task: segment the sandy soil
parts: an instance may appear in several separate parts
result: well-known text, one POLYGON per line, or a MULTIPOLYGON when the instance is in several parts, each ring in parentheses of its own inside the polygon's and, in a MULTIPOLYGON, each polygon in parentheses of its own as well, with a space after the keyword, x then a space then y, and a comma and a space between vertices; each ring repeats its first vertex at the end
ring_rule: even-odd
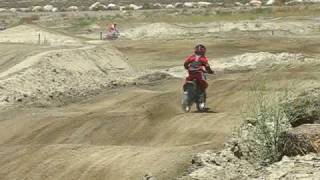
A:
MULTIPOLYGON (((221 148, 230 135, 234 128, 239 122, 241 107, 246 101, 253 75, 240 73, 220 76, 210 80, 210 88, 208 92, 208 102, 214 113, 201 114, 197 113, 185 114, 180 110, 179 105, 180 86, 181 80, 174 79, 152 86, 145 85, 138 87, 126 88, 110 91, 88 100, 57 108, 37 108, 9 109, 1 111, 0 146, 0 155, 1 167, 0 174, 3 179, 21 178, 42 179, 107 179, 138 179, 148 172, 161 179, 168 179, 181 175, 187 168, 193 153, 209 149, 216 149, 221 148)), ((312 71, 310 66, 300 66, 287 71, 264 72, 254 78, 268 79, 267 83, 270 91, 280 89, 293 82, 297 82, 294 87, 305 87, 313 82, 319 82, 318 64, 312 71)))
POLYGON ((81 41, 78 40, 71 37, 59 34, 45 30, 36 26, 28 25, 22 25, 12 28, 10 28, 4 31, 0 31, 0 42, 20 43, 37 44, 50 45, 54 46, 63 45, 81 45, 81 41))
MULTIPOLYGON (((58 179, 62 177, 69 179, 104 179, 108 177, 115 179, 136 179, 147 173, 151 173, 163 179, 175 176, 182 173, 190 162, 190 158, 195 151, 210 147, 217 148, 222 146, 232 129, 232 121, 228 112, 212 113, 206 115, 196 114, 186 115, 181 112, 176 99, 174 103, 168 103, 172 99, 180 94, 179 87, 180 80, 169 81, 170 90, 165 87, 166 91, 146 90, 140 88, 126 89, 120 91, 110 92, 85 102, 71 105, 67 107, 48 109, 24 109, 18 114, 13 115, 11 110, 2 113, 1 128, 6 128, 1 130, 1 160, 3 160, 0 175, 7 180, 11 177, 27 177, 39 179, 45 176, 49 179, 58 179), (31 161, 23 159, 30 157, 31 152, 37 157, 31 161), (34 168, 35 163, 40 168, 34 168), (16 152, 16 148, 21 149, 16 152), (12 167, 16 167, 13 172, 12 167)), ((158 90, 158 86, 153 88, 158 90)))
POLYGON ((97 46, 90 45, 85 47, 70 49, 62 49, 43 52, 26 58, 21 62, 10 68, 0 74, 0 83, 1 91, 0 100, 2 104, 9 104, 17 102, 17 101, 29 103, 50 104, 49 100, 63 101, 64 96, 83 96, 87 93, 113 84, 119 82, 129 82, 131 77, 133 76, 129 66, 127 64, 123 59, 123 55, 110 46, 106 45, 97 47, 97 46))
POLYGON ((280 20, 256 20, 229 22, 200 23, 196 24, 173 24, 163 23, 141 24, 126 30, 122 33, 123 37, 131 39, 152 39, 156 38, 163 39, 168 39, 183 38, 192 34, 195 35, 207 37, 213 36, 217 34, 223 33, 246 32, 260 32, 260 35, 267 36, 296 36, 310 34, 319 34, 319 22, 316 20, 300 21, 280 20))
POLYGON ((44 51, 50 50, 54 49, 51 47, 39 46, 35 45, 33 46, 21 44, 5 43, 1 43, 0 46, 1 59, 0 60, 0 73, 1 73, 14 66, 22 61, 23 61, 29 56, 31 56, 44 51))
MULTIPOLYGON (((240 124, 243 110, 253 83, 264 80, 267 92, 280 91, 286 88, 295 91, 301 91, 319 85, 320 76, 319 49, 316 45, 318 38, 311 39, 302 37, 294 39, 269 37, 263 39, 238 36, 201 39, 212 50, 207 55, 217 58, 210 61, 213 65, 220 63, 220 70, 216 76, 208 76, 210 86, 208 90, 208 106, 212 109, 207 113, 183 113, 180 107, 180 100, 183 70, 176 67, 181 65, 184 57, 191 53, 191 48, 198 40, 192 39, 167 41, 165 37, 161 37, 162 29, 148 37, 157 36, 148 40, 123 40, 112 42, 91 41, 89 42, 55 32, 47 36, 57 40, 49 44, 38 46, 33 39, 29 39, 21 26, 3 32, 5 36, 0 36, 0 52, 5 55, 0 58, 0 137, 0 179, 10 180, 15 179, 49 180, 64 179, 113 179, 117 180, 140 179, 146 174, 151 174, 159 179, 173 179, 182 175, 187 171, 193 154, 209 149, 218 151, 231 135, 235 127, 240 124), (6 43, 9 38, 17 37, 15 43, 6 43), (165 72, 176 76, 164 75, 158 72, 165 72), (231 67, 233 71, 221 71, 231 67), (244 67, 250 67, 250 70, 242 71, 244 67), (24 44, 33 42, 33 46, 24 44), (87 96, 93 92, 98 92, 93 95, 87 96), (16 35, 23 34, 23 38, 16 35), (79 96, 84 98, 75 100, 79 96)), ((28 26, 31 32, 37 32, 37 26, 28 26)))

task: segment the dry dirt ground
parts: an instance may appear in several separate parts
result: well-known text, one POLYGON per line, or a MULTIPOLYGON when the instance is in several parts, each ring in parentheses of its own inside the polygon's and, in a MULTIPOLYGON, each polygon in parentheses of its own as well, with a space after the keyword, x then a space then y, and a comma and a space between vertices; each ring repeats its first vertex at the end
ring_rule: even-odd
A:
MULTIPOLYGON (((138 40, 127 39, 111 42, 90 41, 34 26, 16 27, 0 33, 0 99, 0 179, 30 179, 34 180, 81 179, 113 179, 141 179, 146 174, 151 174, 159 179, 172 179, 184 175, 190 165, 192 156, 196 153, 211 149, 217 150, 221 148, 241 121, 243 112, 254 83, 264 81, 268 92, 288 90, 301 91, 311 87, 318 86, 320 65, 318 59, 319 50, 317 34, 307 31, 305 36, 300 33, 295 37, 282 35, 281 37, 250 37, 246 31, 228 36, 194 38, 198 36, 183 39, 167 38, 161 39, 157 37, 138 40), (191 51, 192 46, 199 41, 203 42, 208 46, 209 56, 214 59, 210 63, 215 64, 214 58, 219 59, 219 64, 225 61, 235 62, 240 55, 250 52, 249 57, 254 60, 261 52, 302 54, 303 60, 298 59, 275 65, 271 61, 249 69, 235 68, 231 71, 219 71, 216 76, 209 76, 208 105, 211 109, 208 113, 184 113, 180 108, 181 85, 184 79, 167 76, 167 78, 158 77, 155 72, 164 72, 170 68, 181 66, 183 60, 191 51), (36 33, 45 31, 48 35, 47 41, 56 42, 38 45, 34 38, 20 38, 25 36, 24 28, 36 33), (8 42, 9 38, 17 41, 8 42), (313 60, 305 62, 308 57, 313 60), (231 60, 227 57, 236 57, 231 60)), ((273 55, 277 58, 283 55, 273 55)))

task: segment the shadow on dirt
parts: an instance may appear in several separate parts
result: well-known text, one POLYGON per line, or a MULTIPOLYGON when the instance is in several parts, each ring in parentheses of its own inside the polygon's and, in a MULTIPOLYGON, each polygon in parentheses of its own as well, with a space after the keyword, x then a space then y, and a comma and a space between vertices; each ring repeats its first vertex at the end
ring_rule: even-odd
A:
POLYGON ((209 109, 211 108, 206 108, 205 111, 194 111, 191 113, 220 113, 217 111, 209 109))

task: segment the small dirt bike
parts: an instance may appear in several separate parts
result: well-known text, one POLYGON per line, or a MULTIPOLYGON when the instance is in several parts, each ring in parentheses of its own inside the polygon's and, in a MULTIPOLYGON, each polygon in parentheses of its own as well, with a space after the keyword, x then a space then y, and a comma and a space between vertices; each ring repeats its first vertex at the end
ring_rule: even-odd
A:
POLYGON ((120 34, 118 31, 114 31, 110 32, 107 32, 104 37, 105 40, 115 40, 119 38, 120 34))
POLYGON ((203 112, 207 111, 206 104, 206 92, 200 88, 196 80, 192 80, 194 81, 188 81, 184 84, 183 88, 182 105, 182 109, 186 112, 190 112, 191 108, 194 102, 196 105, 196 107, 199 112, 203 112))

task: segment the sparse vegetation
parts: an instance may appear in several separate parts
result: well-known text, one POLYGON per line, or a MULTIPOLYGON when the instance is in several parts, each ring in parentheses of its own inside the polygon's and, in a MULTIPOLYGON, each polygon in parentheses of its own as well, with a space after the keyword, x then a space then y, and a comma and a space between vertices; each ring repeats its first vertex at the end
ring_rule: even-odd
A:
POLYGON ((312 90, 304 92, 295 98, 283 104, 284 109, 287 116, 289 117, 291 125, 295 127, 306 123, 312 124, 313 123, 320 120, 320 95, 319 97, 320 92, 320 88, 317 88, 312 90))
POLYGON ((288 96, 286 92, 276 93, 267 94, 266 87, 263 85, 254 85, 250 94, 251 100, 246 113, 245 114, 245 119, 246 121, 242 127, 241 127, 239 135, 240 135, 241 146, 246 152, 242 152, 245 158, 252 162, 271 163, 280 160, 282 153, 280 147, 280 137, 281 133, 290 128, 289 120, 287 117, 283 106, 281 105, 283 101, 286 101, 288 96))
POLYGON ((79 18, 76 20, 72 22, 72 26, 70 30, 76 32, 78 32, 84 28, 85 28, 95 23, 96 23, 98 18, 96 17, 86 17, 82 18, 79 18))
POLYGON ((20 24, 27 23, 27 24, 31 24, 35 22, 36 21, 40 20, 40 16, 36 15, 32 15, 30 16, 24 17, 20 19, 20 24))

